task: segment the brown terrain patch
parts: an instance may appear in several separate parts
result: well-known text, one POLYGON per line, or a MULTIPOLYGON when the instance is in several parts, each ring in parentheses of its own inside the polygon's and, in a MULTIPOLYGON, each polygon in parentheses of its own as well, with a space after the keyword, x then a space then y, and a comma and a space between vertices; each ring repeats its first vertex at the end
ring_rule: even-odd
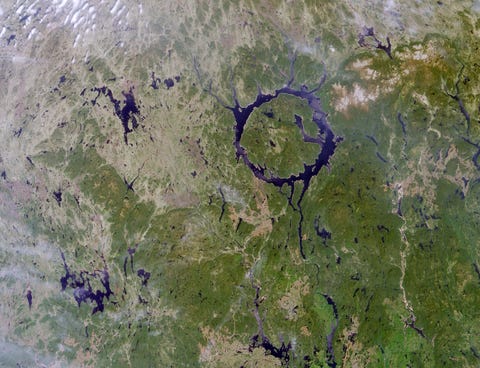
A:
POLYGON ((300 328, 302 336, 310 337, 312 334, 309 330, 307 326, 303 326, 300 328))
POLYGON ((475 172, 475 168, 471 160, 466 160, 459 155, 456 146, 451 144, 447 151, 441 149, 437 156, 431 153, 426 144, 423 147, 419 145, 418 156, 418 160, 409 160, 407 164, 410 174, 402 181, 390 184, 390 189, 398 191, 399 197, 421 195, 429 206, 434 209, 437 207, 435 203, 436 197, 436 188, 435 181, 442 179, 446 180, 462 189, 464 194, 467 194, 470 186, 470 182, 464 183, 463 178, 467 172, 475 172), (448 163, 453 160, 457 161, 455 173, 453 175, 445 173, 448 163))
POLYGON ((279 307, 286 312, 286 319, 290 320, 295 321, 300 317, 305 314, 302 298, 310 293, 310 286, 308 282, 308 276, 305 276, 301 279, 299 279, 294 282, 287 293, 278 301, 279 307))
POLYGON ((271 213, 268 204, 268 199, 264 191, 264 183, 253 176, 253 190, 255 194, 255 200, 257 209, 254 210, 243 208, 238 212, 233 206, 228 207, 230 212, 229 217, 232 221, 235 228, 241 219, 247 223, 257 226, 252 232, 250 237, 258 237, 267 235, 272 232, 273 227, 271 219, 271 213))
POLYGON ((165 201, 167 205, 176 208, 186 208, 191 207, 199 203, 199 198, 195 194, 191 192, 185 192, 177 193, 168 191, 163 197, 164 202, 165 201))
POLYGON ((346 112, 353 107, 368 111, 368 104, 377 99, 380 93, 378 86, 373 89, 367 89, 361 86, 357 83, 354 83, 351 88, 337 83, 332 85, 333 91, 333 105, 336 111, 344 113, 347 117, 351 116, 346 112))
POLYGON ((243 344, 238 340, 234 334, 226 334, 216 331, 209 327, 202 327, 201 331, 206 342, 205 344, 198 343, 200 354, 199 361, 209 367, 216 367, 220 368, 227 367, 272 367, 281 367, 280 361, 271 355, 266 355, 264 349, 256 349, 250 350, 248 345, 243 344))

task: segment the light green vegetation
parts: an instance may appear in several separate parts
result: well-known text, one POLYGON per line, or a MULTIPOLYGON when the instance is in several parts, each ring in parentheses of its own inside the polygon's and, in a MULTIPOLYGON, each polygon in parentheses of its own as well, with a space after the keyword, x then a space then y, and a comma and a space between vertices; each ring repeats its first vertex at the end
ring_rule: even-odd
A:
MULTIPOLYGON (((0 17, 7 27, 0 39, 0 95, 4 103, 0 137, 0 251, 0 366, 32 366, 36 364, 86 367, 329 367, 476 367, 480 360, 480 268, 478 235, 480 199, 476 155, 480 148, 477 4, 454 1, 432 2, 310 1, 287 3, 268 1, 184 2, 128 4, 122 16, 110 12, 114 4, 96 5, 97 29, 84 30, 95 22, 89 14, 75 30, 65 19, 72 10, 72 3, 47 15, 43 24, 33 16, 30 23, 20 24, 14 4, 0 4, 0 17), (242 107, 254 101, 259 89, 270 94, 287 84, 295 55, 293 88, 314 88, 326 71, 326 82, 317 93, 334 133, 342 139, 329 163, 311 182, 301 203, 304 260, 299 251, 299 208, 288 203, 290 188, 277 188, 260 181, 235 157, 232 106, 234 89, 242 107), (105 311, 91 315, 95 303, 76 304, 72 287, 61 290, 60 278, 65 275, 61 251, 72 274, 108 269, 113 296, 104 302, 105 311), (124 143, 124 128, 109 97, 92 89, 107 86, 122 109, 125 105, 123 92, 132 91, 139 110, 137 127, 124 143), (290 343, 289 360, 277 358, 263 347, 252 348, 252 337, 261 332, 256 317, 261 318, 263 333, 277 349, 290 343), (359 47, 358 38, 364 27, 374 27, 375 35, 384 45, 390 37, 393 60, 370 39, 371 47, 359 47), (326 341, 334 328, 332 357, 326 341), (338 324, 327 295, 334 301, 338 314, 338 324), (26 296, 29 289, 34 299, 30 310, 26 296), (167 89, 164 79, 172 78, 175 85, 167 89), (137 272, 150 272, 147 283, 137 272), (39 34, 28 37, 33 25, 39 34), (53 192, 62 192, 60 204, 53 192), (331 237, 316 234, 324 229, 331 237)), ((320 146, 304 142, 294 116, 300 115, 308 135, 318 134, 307 101, 284 94, 252 112, 241 141, 252 161, 283 177, 299 173, 316 159, 320 146)), ((98 278, 90 278, 93 290, 105 288, 98 278)), ((297 182, 292 203, 296 204, 303 187, 297 182)))

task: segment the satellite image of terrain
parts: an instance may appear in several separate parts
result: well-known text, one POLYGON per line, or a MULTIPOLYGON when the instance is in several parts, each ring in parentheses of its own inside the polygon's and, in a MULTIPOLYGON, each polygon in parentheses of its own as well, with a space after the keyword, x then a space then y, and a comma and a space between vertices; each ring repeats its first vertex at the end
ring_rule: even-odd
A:
POLYGON ((220 368, 319 367, 480 367, 480 0, 149 0, 0 0, 0 367, 215 367, 220 368))

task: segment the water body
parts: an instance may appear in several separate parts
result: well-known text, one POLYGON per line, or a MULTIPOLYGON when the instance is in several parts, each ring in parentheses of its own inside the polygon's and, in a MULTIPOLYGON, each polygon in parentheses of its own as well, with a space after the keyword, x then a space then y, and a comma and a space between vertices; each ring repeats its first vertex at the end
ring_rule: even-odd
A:
POLYGON ((29 307, 30 311, 31 310, 33 297, 32 295, 32 291, 30 290, 28 290, 26 296, 29 307))
POLYGON ((265 354, 271 355, 278 359, 282 362, 282 366, 288 366, 290 359, 290 352, 292 348, 292 344, 290 342, 286 344, 282 341, 279 348, 272 344, 264 332, 262 319, 260 316, 259 308, 260 302, 259 300, 260 296, 260 287, 253 284, 253 279, 251 274, 250 276, 252 283, 252 287, 255 289, 256 293, 254 301, 254 308, 253 312, 258 326, 258 333, 251 337, 251 341, 249 347, 249 352, 253 351, 253 349, 261 347, 265 350, 265 354))
POLYGON ((91 100, 92 105, 96 105, 98 97, 102 94, 108 97, 110 101, 114 106, 115 114, 121 121, 124 131, 124 141, 128 146, 128 134, 133 132, 139 125, 139 120, 141 119, 139 107, 137 105, 133 92, 133 88, 126 92, 122 92, 124 98, 124 106, 121 108, 121 102, 114 97, 112 91, 108 87, 104 86, 102 87, 96 87, 91 89, 92 92, 97 92, 97 96, 91 100))
POLYGON ((147 286, 148 280, 150 279, 151 275, 151 273, 146 271, 143 269, 139 269, 137 272, 137 276, 141 278, 142 284, 142 286, 147 286))
POLYGON ((318 215, 314 220, 314 228, 317 236, 319 236, 322 240, 324 246, 327 246, 327 241, 331 239, 331 232, 330 232, 324 227, 323 226, 321 230, 320 227, 320 218, 318 215))
POLYGON ((58 190, 53 192, 54 197, 57 202, 58 205, 61 206, 62 198, 62 193, 60 189, 58 190))
POLYGON ((322 80, 317 88, 309 90, 303 84, 299 90, 292 87, 293 79, 292 77, 287 85, 277 90, 272 94, 265 94, 259 91, 255 100, 247 106, 240 106, 234 90, 234 106, 223 105, 232 112, 236 122, 234 128, 234 144, 237 160, 241 159, 244 163, 258 179, 280 188, 286 185, 290 188, 289 204, 300 213, 300 219, 298 227, 298 232, 301 256, 305 258, 302 240, 303 213, 301 207, 301 203, 305 193, 308 189, 312 178, 318 174, 323 167, 328 166, 329 161, 342 138, 335 136, 327 120, 327 114, 322 110, 320 98, 315 94, 322 85, 322 80), (304 142, 314 143, 319 146, 319 153, 314 163, 304 163, 304 171, 285 177, 278 176, 271 172, 267 167, 263 167, 251 161, 246 150, 240 142, 249 119, 254 110, 282 95, 290 95, 305 100, 312 111, 312 120, 317 128, 317 136, 309 136, 304 129, 302 117, 295 114, 295 123, 301 131, 304 142), (292 202, 296 183, 304 184, 295 208, 292 202))
POLYGON ((331 368, 337 367, 337 364, 335 360, 334 348, 333 345, 335 333, 339 323, 339 319, 337 306, 335 302, 330 295, 326 294, 322 294, 327 302, 332 308, 333 313, 334 317, 334 321, 332 322, 330 332, 327 336, 327 365, 331 368))
MULTIPOLYGON (((171 77, 163 79, 163 83, 167 89, 168 90, 173 87, 174 87, 175 83, 175 82, 179 83, 181 79, 182 78, 178 75, 171 78, 171 77)), ((161 82, 162 84, 162 79, 158 77, 156 77, 154 71, 153 73, 152 71, 150 76, 152 81, 150 86, 154 89, 157 90, 159 89, 161 82)))
POLYGON ((174 85, 175 84, 172 78, 168 78, 164 80, 164 83, 167 88, 168 89, 172 88, 174 85))
POLYGON ((82 302, 89 303, 94 303, 95 305, 92 310, 92 314, 104 311, 104 299, 109 300, 113 293, 110 286, 109 274, 106 267, 102 270, 96 270, 93 272, 82 271, 78 274, 71 271, 66 262, 64 255, 62 251, 61 256, 64 264, 65 276, 62 276, 60 280, 63 292, 68 287, 72 288, 74 297, 79 308, 82 302), (104 291, 98 289, 94 291, 91 285, 91 279, 98 279, 103 286, 104 291))
POLYGON ((304 87, 298 91, 288 86, 275 91, 275 94, 264 94, 260 92, 254 102, 245 107, 240 106, 237 99, 234 107, 228 107, 232 112, 236 121, 234 146, 235 146, 237 158, 241 158, 246 165, 258 179, 274 185, 280 187, 286 184, 292 188, 296 182, 302 182, 306 188, 304 188, 303 193, 307 190, 311 180, 324 166, 328 165, 328 161, 335 151, 337 144, 342 140, 335 136, 326 119, 326 114, 321 110, 320 99, 311 91, 309 91, 304 87), (267 168, 251 162, 245 149, 240 142, 246 125, 250 116, 255 109, 276 98, 282 94, 292 95, 306 100, 313 113, 313 121, 316 125, 318 129, 318 133, 317 137, 308 136, 304 131, 300 116, 296 115, 296 124, 301 127, 302 132, 305 141, 319 144, 321 147, 319 154, 313 164, 304 164, 304 171, 297 174, 293 174, 288 177, 284 177, 276 176, 271 173, 266 174, 267 168))

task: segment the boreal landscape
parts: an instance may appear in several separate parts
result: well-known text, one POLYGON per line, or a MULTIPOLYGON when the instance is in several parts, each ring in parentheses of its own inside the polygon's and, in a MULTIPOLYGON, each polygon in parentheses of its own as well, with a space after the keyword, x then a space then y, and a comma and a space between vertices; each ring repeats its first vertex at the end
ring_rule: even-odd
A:
POLYGON ((185 1, 65 0, 0 0, 0 367, 436 367, 480 367, 480 1, 346 0, 333 1, 213 0, 185 1))

